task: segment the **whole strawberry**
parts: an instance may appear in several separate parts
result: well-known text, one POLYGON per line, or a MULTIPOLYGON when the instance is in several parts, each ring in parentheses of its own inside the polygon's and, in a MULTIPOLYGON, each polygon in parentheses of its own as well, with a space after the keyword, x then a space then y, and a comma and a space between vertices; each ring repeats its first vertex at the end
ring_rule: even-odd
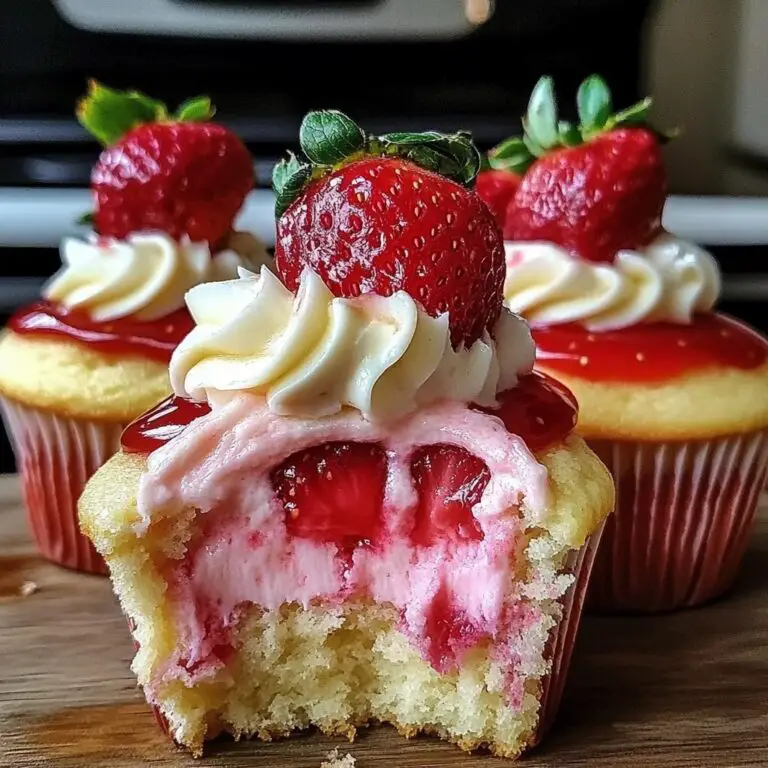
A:
POLYGON ((592 76, 581 84, 577 98, 580 125, 576 126, 559 121, 551 78, 542 78, 534 89, 524 123, 524 137, 507 140, 489 153, 489 163, 493 169, 523 173, 518 186, 499 219, 505 239, 519 241, 549 241, 561 246, 576 256, 593 261, 611 262, 619 250, 637 248, 649 242, 660 231, 662 213, 667 194, 667 180, 660 142, 664 138, 646 124, 650 98, 613 115, 610 90, 600 77, 592 76))
POLYGON ((297 289, 304 266, 310 266, 337 296, 353 297, 370 292, 385 296, 400 290, 408 292, 433 317, 448 312, 453 344, 471 344, 495 324, 501 310, 505 264, 501 232, 486 204, 470 189, 479 168, 480 156, 467 134, 395 133, 377 137, 368 136, 347 116, 335 111, 310 112, 301 124, 300 141, 305 158, 291 157, 277 166, 273 178, 277 199, 276 267, 288 288, 297 289))
POLYGON ((176 239, 187 236, 195 242, 206 241, 215 248, 226 237, 254 181, 252 157, 239 138, 224 126, 210 122, 214 112, 209 99, 202 97, 188 101, 172 116, 165 105, 140 93, 115 91, 91 81, 88 94, 78 105, 78 120, 106 146, 92 171, 91 186, 95 203, 93 224, 99 235, 124 239, 129 233, 142 230, 161 231, 176 239))

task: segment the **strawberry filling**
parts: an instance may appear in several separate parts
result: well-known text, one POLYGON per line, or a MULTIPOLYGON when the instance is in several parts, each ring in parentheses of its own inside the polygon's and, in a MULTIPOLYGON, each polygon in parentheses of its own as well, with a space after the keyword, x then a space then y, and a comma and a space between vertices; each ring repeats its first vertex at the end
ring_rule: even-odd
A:
POLYGON ((165 577, 177 608, 178 650, 166 663, 162 675, 195 681, 226 665, 238 618, 249 604, 273 611, 285 603, 305 604, 319 599, 335 604, 358 598, 391 604, 400 611, 400 629, 427 662, 443 674, 459 665, 466 651, 488 641, 494 653, 516 666, 513 649, 504 638, 518 637, 521 625, 540 620, 525 598, 509 590, 520 548, 520 521, 514 510, 518 488, 523 488, 534 510, 540 502, 542 471, 517 433, 539 446, 562 441, 572 428, 576 410, 570 395, 545 377, 533 373, 500 398, 499 408, 486 413, 456 402, 438 405, 386 427, 367 422, 354 411, 314 423, 316 444, 290 452, 307 430, 302 420, 286 420, 270 413, 256 396, 241 396, 201 416, 208 406, 170 400, 125 431, 123 443, 131 448, 172 449, 174 462, 151 457, 140 495, 140 510, 178 504, 202 510, 184 559, 167 563, 165 577))

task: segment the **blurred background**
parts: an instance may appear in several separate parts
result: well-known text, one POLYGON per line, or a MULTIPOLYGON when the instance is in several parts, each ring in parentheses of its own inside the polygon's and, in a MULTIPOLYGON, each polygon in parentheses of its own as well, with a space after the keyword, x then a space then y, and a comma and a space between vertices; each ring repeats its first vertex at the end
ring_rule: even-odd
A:
MULTIPOLYGON (((709 247, 718 256, 726 279, 721 307, 768 332, 768 45, 768 0, 285 0, 0 0, 0 325, 20 305, 36 297, 42 281, 59 267, 57 247, 63 235, 78 233, 77 218, 89 208, 88 179, 99 146, 74 121, 73 106, 91 76, 115 87, 134 87, 174 104, 200 92, 211 94, 221 120, 237 130, 254 154, 258 184, 239 223, 271 243, 273 222, 269 182, 273 164, 286 148, 295 147, 300 117, 310 108, 335 107, 348 112, 370 132, 410 129, 470 129, 482 150, 517 131, 532 86, 543 72, 554 76, 566 117, 580 79, 593 72, 602 73, 612 86, 615 104, 623 107, 649 93, 655 97, 654 121, 661 127, 681 126, 684 135, 667 147, 672 195, 665 213, 666 227, 709 247)), ((0 433, 0 472, 10 470, 11 453, 0 433)))

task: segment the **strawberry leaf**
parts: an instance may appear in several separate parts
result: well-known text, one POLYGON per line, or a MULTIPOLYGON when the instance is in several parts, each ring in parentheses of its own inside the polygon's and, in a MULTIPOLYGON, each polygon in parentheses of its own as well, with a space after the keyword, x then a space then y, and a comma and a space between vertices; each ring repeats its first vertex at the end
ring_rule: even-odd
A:
POLYGON ((551 148, 558 145, 558 127, 557 108, 555 99, 553 82, 551 77, 545 76, 538 81, 531 95, 525 120, 525 128, 533 143, 543 149, 551 148))
POLYGON ((302 149, 311 162, 322 165, 333 165, 364 149, 366 142, 366 136, 360 127, 346 115, 336 110, 321 110, 307 113, 300 126, 299 140, 302 149))
POLYGON ((419 133, 405 132, 391 132, 377 137, 385 146, 389 145, 402 146, 420 145, 443 142, 446 137, 445 135, 434 131, 428 131, 419 133))
POLYGON ((310 164, 300 160, 293 153, 289 153, 289 157, 280 161, 273 170, 272 180, 274 192, 276 197, 275 208, 275 214, 278 218, 291 204, 295 200, 310 177, 312 170, 310 164))
POLYGON ((567 121, 561 121, 558 125, 558 132, 560 140, 560 144, 566 147, 571 147, 576 146, 581 143, 583 139, 582 134, 578 127, 567 121))
POLYGON ((83 214, 76 219, 76 224, 80 226, 92 226, 94 222, 94 216, 93 212, 88 212, 83 214))
POLYGON ((113 144, 134 128, 142 124, 167 119, 168 115, 167 107, 164 103, 137 91, 121 91, 109 88, 92 79, 89 83, 88 94, 77 103, 76 114, 79 121, 96 139, 106 146, 113 144))
POLYGON ((598 75, 592 75, 581 83, 577 93, 577 108, 582 130, 588 134, 604 127, 612 112, 612 99, 610 91, 605 81, 598 75))
POLYGON ((402 149, 397 155, 402 157, 425 169, 445 176, 457 180, 462 177, 460 162, 453 156, 443 151, 440 147, 427 145, 420 145, 402 149))
POLYGON ((471 186, 479 171, 481 163, 481 156, 468 132, 460 131, 454 134, 445 134, 433 131, 419 133, 394 132, 375 137, 372 142, 381 144, 385 152, 403 157, 428 170, 438 173, 466 186, 471 186))
POLYGON ((652 97, 646 97, 645 99, 611 116, 606 124, 606 128, 610 129, 620 125, 641 125, 647 122, 652 101, 652 97))
POLYGON ((199 96, 187 100, 180 105, 176 113, 176 119, 180 121, 189 122, 204 122, 209 120, 215 115, 215 109, 212 105, 210 98, 205 96, 199 96))
POLYGON ((535 158, 521 138, 517 137, 513 137, 502 142, 488 153, 488 162, 491 168, 498 170, 504 170, 522 174, 532 163, 535 158))

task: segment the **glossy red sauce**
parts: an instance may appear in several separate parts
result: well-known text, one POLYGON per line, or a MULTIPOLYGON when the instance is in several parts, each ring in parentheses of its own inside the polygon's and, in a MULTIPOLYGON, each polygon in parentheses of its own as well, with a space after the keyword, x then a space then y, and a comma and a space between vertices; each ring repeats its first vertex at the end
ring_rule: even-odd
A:
MULTIPOLYGON (((565 439, 575 426, 578 412, 575 398, 566 387, 547 376, 539 373, 534 373, 520 379, 517 386, 499 396, 500 406, 496 409, 477 409, 501 418, 509 431, 522 437, 531 451, 538 452, 565 439)), ((181 433, 193 421, 209 412, 210 408, 206 402, 197 402, 171 395, 127 426, 122 435, 122 447, 128 453, 150 453, 181 433)))
POLYGON ((190 424, 198 418, 210 412, 210 407, 207 402, 198 402, 171 395, 140 416, 128 425, 122 434, 121 441, 123 450, 130 453, 150 453, 181 433, 190 424))
POLYGON ((741 322, 719 313, 697 315, 692 324, 656 323, 597 333, 590 332, 579 325, 571 324, 534 329, 538 361, 552 371, 594 381, 648 382, 669 380, 679 376, 714 367, 753 369, 768 361, 768 340, 741 322))
POLYGON ((56 303, 44 300, 21 309, 11 317, 8 325, 16 334, 65 337, 104 353, 120 355, 137 354, 164 363, 168 362, 174 349, 195 325, 186 307, 180 309, 165 317, 155 321, 141 321, 128 317, 105 322, 94 321, 87 313, 70 310, 56 303))

